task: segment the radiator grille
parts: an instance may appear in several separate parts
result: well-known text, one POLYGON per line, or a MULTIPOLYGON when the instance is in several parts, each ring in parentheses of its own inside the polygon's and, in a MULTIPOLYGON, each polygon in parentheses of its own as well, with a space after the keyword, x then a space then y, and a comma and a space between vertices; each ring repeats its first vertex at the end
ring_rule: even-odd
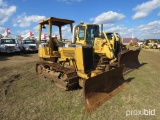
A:
POLYGON ((14 46, 5 46, 5 49, 8 50, 14 50, 14 46))
POLYGON ((94 63, 93 65, 94 61, 93 63, 94 60, 93 55, 93 47, 83 47, 83 57, 84 65, 84 69, 86 72, 92 70, 94 67, 94 63))
POLYGON ((35 50, 36 48, 36 46, 29 46, 29 48, 35 50))

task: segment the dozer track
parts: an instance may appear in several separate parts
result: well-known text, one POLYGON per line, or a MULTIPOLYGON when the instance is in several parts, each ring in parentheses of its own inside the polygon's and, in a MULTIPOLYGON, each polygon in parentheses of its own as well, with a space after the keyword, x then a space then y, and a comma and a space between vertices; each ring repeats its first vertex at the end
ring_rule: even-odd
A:
POLYGON ((137 50, 129 50, 123 51, 123 52, 118 54, 118 66, 120 66, 124 64, 125 64, 125 66, 123 70, 123 73, 124 75, 132 71, 133 70, 138 68, 139 66, 140 68, 140 62, 139 64, 138 56, 140 52, 140 49, 135 49, 137 50))
POLYGON ((79 79, 76 72, 73 68, 66 68, 62 66, 58 63, 52 63, 42 62, 38 62, 36 65, 36 71, 38 75, 41 75, 52 80, 53 80, 56 85, 65 89, 65 90, 69 90, 73 89, 78 86, 78 81, 79 79))
POLYGON ((109 71, 110 69, 109 61, 105 54, 96 54, 94 55, 95 61, 95 67, 96 65, 97 69, 102 69, 100 70, 105 69, 105 71, 109 71))

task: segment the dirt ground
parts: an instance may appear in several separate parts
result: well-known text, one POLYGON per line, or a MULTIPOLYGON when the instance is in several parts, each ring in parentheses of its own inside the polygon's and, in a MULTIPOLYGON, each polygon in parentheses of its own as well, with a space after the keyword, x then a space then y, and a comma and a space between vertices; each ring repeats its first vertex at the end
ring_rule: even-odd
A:
POLYGON ((25 65, 27 63, 34 62, 38 60, 38 54, 34 53, 32 53, 22 54, 22 53, 18 55, 11 53, 13 54, 1 54, 0 57, 0 69, 3 68, 10 68, 8 67, 23 65, 24 64, 25 65))
POLYGON ((156 109, 156 116, 131 116, 131 119, 159 119, 158 113, 160 109, 159 97, 160 91, 159 87, 160 83, 160 76, 159 72, 160 66, 159 62, 160 58, 160 50, 149 50, 143 49, 139 56, 140 63, 144 65, 141 68, 126 76, 125 77, 126 79, 131 77, 135 79, 130 83, 130 87, 128 87, 121 93, 114 97, 108 102, 99 109, 95 111, 92 115, 86 115, 85 110, 83 99, 82 90, 78 90, 74 91, 66 92, 57 87, 49 81, 43 78, 38 77, 35 71, 35 65, 37 61, 39 61, 37 53, 33 53, 16 55, 12 54, 0 56, 0 119, 7 120, 16 120, 44 119, 81 119, 117 119, 115 118, 123 119, 127 119, 124 112, 128 109, 156 109))

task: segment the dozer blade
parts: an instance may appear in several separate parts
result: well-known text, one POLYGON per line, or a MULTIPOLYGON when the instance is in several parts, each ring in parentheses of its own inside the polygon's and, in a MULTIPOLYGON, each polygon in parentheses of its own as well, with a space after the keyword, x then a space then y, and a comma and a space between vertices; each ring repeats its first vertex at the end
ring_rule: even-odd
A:
POLYGON ((109 71, 105 72, 94 77, 88 79, 84 81, 84 92, 85 104, 87 112, 91 112, 95 109, 101 105, 106 101, 121 91, 121 89, 125 87, 127 84, 124 79, 123 76, 123 66, 119 67, 115 68, 117 69, 113 69, 109 71))
POLYGON ((118 58, 118 66, 120 66, 124 64, 125 64, 125 66, 123 70, 123 74, 128 74, 126 73, 133 71, 131 70, 137 69, 140 65, 138 58, 138 57, 140 50, 141 49, 138 49, 134 50, 128 50, 121 53, 119 53, 118 58))

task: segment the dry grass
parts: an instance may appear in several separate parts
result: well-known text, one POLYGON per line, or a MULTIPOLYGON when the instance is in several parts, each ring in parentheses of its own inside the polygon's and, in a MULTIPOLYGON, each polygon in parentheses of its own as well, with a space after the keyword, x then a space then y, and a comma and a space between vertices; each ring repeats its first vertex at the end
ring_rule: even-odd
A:
POLYGON ((43 78, 39 78, 35 73, 35 62, 28 63, 27 65, 19 66, 14 66, 9 69, 11 70, 6 69, 5 72, 0 69, 0 119, 3 120, 46 120, 64 120, 62 119, 69 120, 73 119, 80 120, 118 120, 133 120, 138 119, 147 120, 156 120, 160 119, 160 96, 159 98, 160 90, 159 88, 160 84, 160 73, 159 75, 160 64, 158 64, 160 57, 160 53, 150 51, 142 50, 139 57, 140 63, 144 64, 140 68, 125 76, 125 79, 133 78, 132 79, 128 86, 124 89, 118 94, 104 104, 91 114, 86 114, 84 105, 83 96, 83 91, 81 90, 70 91, 66 92, 52 84, 51 81, 47 80, 43 78), (143 109, 155 109, 156 116, 147 116, 143 115, 135 116, 130 116, 126 117, 126 110, 141 110, 143 109))

